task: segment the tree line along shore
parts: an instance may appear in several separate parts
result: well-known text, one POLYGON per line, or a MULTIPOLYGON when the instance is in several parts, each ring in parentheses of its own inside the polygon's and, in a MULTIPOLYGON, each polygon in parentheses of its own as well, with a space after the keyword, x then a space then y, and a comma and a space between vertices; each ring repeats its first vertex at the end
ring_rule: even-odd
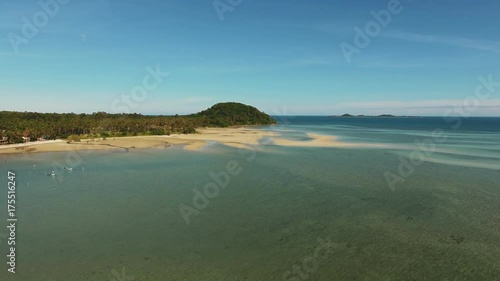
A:
POLYGON ((156 116, 137 114, 112 114, 101 112, 90 114, 21 112, 0 111, 0 144, 13 144, 41 140, 65 139, 76 142, 83 138, 88 138, 86 139, 131 136, 164 135, 177 134, 191 134, 196 133, 196 128, 207 127, 224 127, 248 125, 271 125, 277 123, 274 119, 254 107, 235 102, 217 103, 206 110, 191 115, 156 116))

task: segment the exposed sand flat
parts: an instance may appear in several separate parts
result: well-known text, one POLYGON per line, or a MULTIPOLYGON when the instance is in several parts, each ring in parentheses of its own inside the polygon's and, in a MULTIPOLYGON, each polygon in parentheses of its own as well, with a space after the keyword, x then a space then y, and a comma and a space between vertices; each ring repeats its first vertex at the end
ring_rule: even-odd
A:
POLYGON ((309 147, 364 148, 382 148, 387 146, 383 144, 342 142, 333 136, 322 135, 310 133, 308 135, 312 140, 304 141, 288 140, 279 137, 275 132, 259 130, 246 127, 240 128, 208 128, 198 129, 198 133, 186 135, 176 134, 168 136, 143 136, 131 137, 109 138, 105 140, 82 140, 81 142, 71 143, 61 140, 23 144, 0 146, 0 154, 30 153, 39 152, 59 152, 81 150, 122 150, 152 148, 166 148, 175 145, 183 145, 185 150, 198 150, 209 144, 209 142, 216 142, 227 146, 244 149, 252 149, 264 137, 271 137, 275 145, 282 146, 309 147))
POLYGON ((56 143, 62 143, 65 141, 61 140, 51 140, 47 141, 40 141, 24 143, 15 144, 3 145, 0 146, 0 150, 3 149, 19 148, 28 147, 36 145, 48 145, 56 143))
POLYGON ((143 136, 131 137, 109 138, 105 140, 83 140, 79 142, 69 144, 65 141, 61 140, 42 142, 35 142, 24 144, 20 144, 0 146, 0 154, 30 153, 39 152, 59 152, 81 150, 110 150, 123 149, 121 150, 148 148, 166 148, 173 145, 184 145, 184 150, 198 150, 208 144, 207 141, 215 142, 234 147, 247 148, 251 145, 256 145, 262 137, 271 136, 276 135, 272 132, 259 130, 247 127, 240 128, 206 128, 198 129, 198 134, 192 134, 186 135, 176 134, 168 136, 143 136))
POLYGON ((102 143, 75 143, 69 144, 64 141, 58 141, 60 142, 48 143, 31 143, 20 146, 12 147, 8 147, 0 146, 0 154, 11 154, 24 153, 47 152, 59 152, 81 150, 101 150, 120 149, 117 147, 109 146, 102 143))
POLYGON ((273 138, 274 144, 280 146, 285 146, 308 147, 327 147, 350 148, 380 148, 387 147, 383 144, 367 143, 357 143, 337 141, 337 137, 331 136, 308 133, 307 136, 313 140, 307 141, 300 141, 290 140, 279 138, 273 138))

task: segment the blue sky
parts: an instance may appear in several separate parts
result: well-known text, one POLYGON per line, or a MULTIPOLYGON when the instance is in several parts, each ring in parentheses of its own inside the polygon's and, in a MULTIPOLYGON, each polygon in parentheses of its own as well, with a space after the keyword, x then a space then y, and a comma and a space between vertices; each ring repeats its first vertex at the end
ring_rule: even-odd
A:
MULTIPOLYGON (((65 4, 58 4, 59 10, 49 17, 46 25, 40 25, 36 34, 22 43, 17 43, 18 53, 13 52, 12 33, 22 37, 23 17, 33 23, 33 16, 43 10, 37 1, 0 0, 0 110, 55 112, 113 112, 113 104, 122 94, 129 95, 148 73, 146 67, 157 68, 170 74, 131 110, 146 114, 179 114, 195 112, 221 101, 237 101, 253 105, 271 114, 383 114, 441 115, 474 94, 479 82, 477 77, 492 75, 494 81, 500 81, 500 2, 493 0, 465 1, 400 0, 402 11, 391 16, 391 20, 369 44, 347 62, 339 46, 343 42, 354 45, 355 27, 364 28, 373 18, 372 12, 387 9, 389 1, 370 0, 350 1, 314 0, 244 0, 223 14, 224 21, 219 16, 212 0, 146 1, 90 0, 70 0, 65 4)), ((500 116, 500 87, 472 111, 473 115, 500 116)), ((217 0, 225 6, 237 0, 217 0)))

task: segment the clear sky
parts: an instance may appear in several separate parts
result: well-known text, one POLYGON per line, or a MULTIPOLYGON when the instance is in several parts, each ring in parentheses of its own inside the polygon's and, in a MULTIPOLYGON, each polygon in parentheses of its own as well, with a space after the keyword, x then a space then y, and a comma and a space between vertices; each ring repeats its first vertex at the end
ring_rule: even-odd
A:
MULTIPOLYGON (((351 55, 348 63, 340 47, 342 42, 355 46, 355 26, 363 29, 375 18, 370 11, 388 10, 389 0, 241 0, 218 0, 216 9, 213 0, 60 0, 63 4, 48 0, 50 16, 37 1, 0 0, 0 110, 55 112, 114 112, 121 93, 128 96, 135 87, 143 85, 143 79, 148 75, 147 66, 169 73, 157 87, 151 87, 144 99, 135 100, 133 110, 145 114, 179 114, 195 112, 221 101, 237 101, 253 105, 271 114, 306 114, 317 115, 351 113, 358 114, 382 114, 441 115, 448 109, 474 95, 481 75, 500 82, 500 0, 401 0, 398 14, 390 12, 392 19, 380 26, 380 33, 370 37, 370 43, 351 55), (24 17, 39 31, 23 34, 24 17)), ((479 102, 472 115, 500 116, 500 86, 496 91, 479 102)))

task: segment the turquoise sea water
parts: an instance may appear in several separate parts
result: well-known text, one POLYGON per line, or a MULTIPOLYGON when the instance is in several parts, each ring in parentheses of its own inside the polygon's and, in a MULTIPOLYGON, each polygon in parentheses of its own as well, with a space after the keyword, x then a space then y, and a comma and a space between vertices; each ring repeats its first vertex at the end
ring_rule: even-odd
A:
POLYGON ((325 280, 500 280, 500 119, 491 118, 465 119, 460 125, 437 118, 371 118, 279 117, 281 125, 261 128, 274 131, 284 138, 308 141, 307 133, 334 135, 341 141, 384 144, 384 148, 333 148, 279 147, 266 140, 253 150, 245 151, 213 144, 197 152, 187 152, 178 147, 161 150, 140 150, 106 152, 50 153, 9 156, 0 156, 0 183, 3 191, 0 197, 0 260, 6 265, 6 218, 7 170, 16 171, 18 185, 17 274, 9 274, 5 265, 0 272, 0 280, 215 280, 325 280), (207 184, 213 187, 216 182, 211 173, 229 183, 202 200, 194 189, 202 193, 207 184), (74 171, 59 171, 59 177, 44 176, 54 163, 74 167, 74 171), (181 206, 193 208, 188 225, 180 210, 181 206), (401 179, 391 187, 386 178, 388 173, 401 179), (427 143, 426 149, 419 148, 418 143, 427 143), (321 247, 325 241, 330 241, 326 250, 321 247), (227 170, 240 172, 232 175, 227 170))

